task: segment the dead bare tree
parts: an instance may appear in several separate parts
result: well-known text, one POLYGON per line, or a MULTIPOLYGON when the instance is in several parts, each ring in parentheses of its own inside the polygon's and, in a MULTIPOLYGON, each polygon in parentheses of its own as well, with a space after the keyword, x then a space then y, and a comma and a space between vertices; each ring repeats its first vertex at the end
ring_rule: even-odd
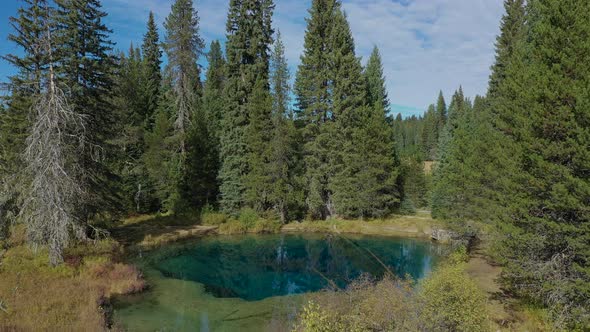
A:
MULTIPOLYGON (((86 239, 85 228, 76 216, 76 210, 80 197, 84 197, 79 181, 83 171, 76 161, 77 157, 85 148, 85 118, 72 110, 63 91, 58 84, 53 65, 51 26, 46 19, 46 34, 40 42, 39 52, 43 52, 48 59, 49 64, 46 76, 41 83, 42 88, 31 108, 32 125, 26 144, 24 159, 27 165, 26 169, 30 182, 21 215, 27 226, 27 234, 30 242, 36 245, 47 245, 49 249, 49 258, 52 265, 60 264, 63 260, 63 251, 69 244, 72 236, 81 239, 86 239)), ((49 17, 49 8, 45 7, 47 18, 49 17)))

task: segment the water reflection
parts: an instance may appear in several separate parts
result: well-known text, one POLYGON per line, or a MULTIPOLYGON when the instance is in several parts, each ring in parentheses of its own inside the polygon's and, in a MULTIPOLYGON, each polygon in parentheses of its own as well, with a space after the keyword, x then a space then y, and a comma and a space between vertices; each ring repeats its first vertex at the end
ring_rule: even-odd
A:
POLYGON ((423 277, 430 269, 437 256, 436 244, 408 239, 396 239, 377 237, 343 236, 331 235, 268 235, 262 236, 222 237, 208 238, 191 244, 174 255, 167 255, 153 263, 154 267, 168 278, 197 282, 204 285, 206 291, 218 298, 232 298, 237 297, 249 301, 255 301, 270 297, 311 292, 330 287, 344 288, 353 280, 365 272, 379 278, 388 270, 402 277, 408 275, 416 279, 423 277))
POLYGON ((429 271, 436 262, 443 247, 424 241, 375 237, 320 235, 280 235, 225 237, 211 237, 183 244, 172 245, 138 256, 135 262, 140 266, 150 285, 150 290, 141 294, 118 298, 115 304, 114 318, 118 326, 130 331, 258 331, 291 331, 299 308, 306 300, 306 293, 326 287, 343 287, 361 273, 368 272, 378 277, 384 273, 386 267, 401 276, 408 274, 415 278, 420 278, 429 271), (293 294, 289 296, 275 296, 293 294))

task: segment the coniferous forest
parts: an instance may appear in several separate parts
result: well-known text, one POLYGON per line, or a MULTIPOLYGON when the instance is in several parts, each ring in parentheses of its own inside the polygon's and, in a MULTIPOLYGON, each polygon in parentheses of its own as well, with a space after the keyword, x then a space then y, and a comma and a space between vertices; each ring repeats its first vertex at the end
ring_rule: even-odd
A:
MULTIPOLYGON (((109 236, 110 225, 130 216, 155 214, 180 218, 208 215, 248 224, 249 214, 282 225, 311 221, 348 220, 372 221, 430 210, 434 219, 460 229, 467 228, 490 239, 489 255, 503 268, 499 281, 504 292, 528 305, 546 310, 556 329, 585 331, 590 328, 590 2, 583 0, 506 0, 486 95, 468 98, 459 85, 452 96, 435 95, 423 116, 404 117, 393 113, 378 45, 366 61, 358 56, 348 19, 339 0, 311 0, 306 25, 303 53, 295 71, 290 70, 280 30, 273 20, 274 0, 229 0, 225 41, 203 39, 198 1, 174 0, 162 27, 158 25, 152 13, 146 18, 145 35, 123 52, 114 44, 99 0, 24 0, 11 20, 10 42, 22 52, 2 55, 17 71, 2 87, 6 90, 0 109, 0 241, 7 248, 18 229, 29 247, 46 248, 51 267, 68 263, 67 251, 79 244, 109 236)), ((439 330, 462 331, 448 326, 439 330)))

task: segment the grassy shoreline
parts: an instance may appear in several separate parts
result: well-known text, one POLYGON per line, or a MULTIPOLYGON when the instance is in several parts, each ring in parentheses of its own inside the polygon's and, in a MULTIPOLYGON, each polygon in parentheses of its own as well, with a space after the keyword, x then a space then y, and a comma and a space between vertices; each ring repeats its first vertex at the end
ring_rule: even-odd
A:
POLYGON ((297 232, 310 232, 315 233, 319 232, 336 233, 346 233, 368 235, 375 235, 431 239, 434 229, 438 229, 445 228, 443 224, 431 218, 416 216, 396 216, 387 219, 366 221, 360 220, 350 220, 334 219, 323 221, 305 221, 297 223, 291 223, 283 226, 281 231, 286 233, 297 232))
MULTIPOLYGON (((47 265, 47 255, 43 250, 35 252, 24 243, 24 229, 17 229, 13 234, 9 248, 1 253, 0 262, 0 330, 31 329, 49 329, 58 326, 74 330, 81 329, 92 331, 105 330, 109 323, 110 297, 142 291, 148 286, 140 270, 124 261, 125 254, 135 248, 148 249, 187 239, 218 234, 271 233, 342 233, 431 239, 435 229, 450 229, 449 225, 431 218, 428 212, 424 211, 414 216, 393 216, 387 219, 366 221, 333 219, 325 221, 305 221, 283 225, 263 219, 244 222, 237 219, 228 219, 216 225, 201 225, 201 218, 189 218, 166 216, 138 216, 127 219, 111 229, 111 239, 75 246, 67 251, 65 265, 54 268, 47 265), (38 291, 38 285, 45 285, 38 291)), ((505 301, 495 301, 492 305, 498 330, 515 331, 514 327, 542 327, 531 314, 512 309, 506 314, 505 301), (519 320, 525 323, 510 322, 505 326, 501 319, 519 320)), ((487 275, 491 265, 479 255, 471 258, 468 273, 492 299, 498 289, 495 279, 500 272, 494 268, 494 278, 487 275)))

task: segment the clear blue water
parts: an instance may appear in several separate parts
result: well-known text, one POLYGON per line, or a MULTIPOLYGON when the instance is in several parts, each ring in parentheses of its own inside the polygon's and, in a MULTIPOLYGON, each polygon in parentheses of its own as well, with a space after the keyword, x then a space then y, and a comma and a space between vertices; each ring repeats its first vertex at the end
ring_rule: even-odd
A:
POLYGON ((217 297, 238 297, 248 301, 255 301, 270 297, 318 291, 327 287, 344 287, 363 273, 367 273, 380 278, 388 269, 401 277, 409 275, 416 279, 420 278, 430 269, 434 260, 431 243, 405 239, 396 239, 377 237, 358 237, 326 235, 267 235, 265 236, 248 236, 211 238, 196 242, 172 257, 168 257, 156 263, 154 267, 166 277, 197 282, 203 284, 208 292, 217 297))
POLYGON ((128 330, 137 331, 171 330, 178 331, 258 331, 267 329, 274 330, 284 330, 277 326, 293 320, 301 303, 305 302, 306 293, 334 287, 343 288, 362 274, 367 273, 379 279, 388 270, 401 277, 410 276, 415 279, 420 279, 431 270, 445 248, 429 241, 369 236, 346 236, 311 234, 283 235, 253 235, 208 237, 179 245, 170 245, 137 258, 136 262, 144 272, 151 287, 149 291, 138 295, 120 298, 115 304, 115 321, 128 330))

